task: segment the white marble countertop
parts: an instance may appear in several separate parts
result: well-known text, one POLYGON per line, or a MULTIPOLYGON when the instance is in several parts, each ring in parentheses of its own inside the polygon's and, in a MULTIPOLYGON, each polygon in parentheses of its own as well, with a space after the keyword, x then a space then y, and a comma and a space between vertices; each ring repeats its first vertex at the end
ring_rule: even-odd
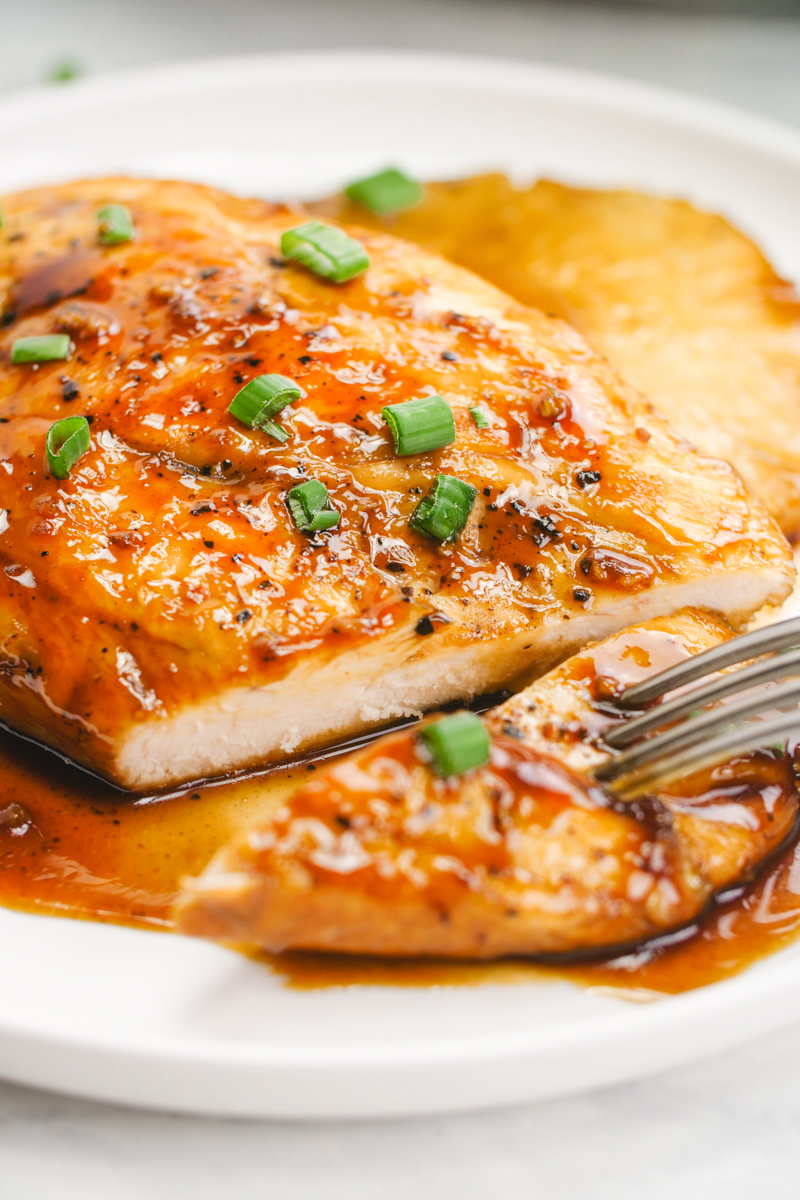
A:
POLYGON ((647 1081, 573 1098, 482 1114, 374 1123, 297 1123, 213 1120, 132 1112, 0 1084, 0 1195, 5 1200, 256 1200, 486 1200, 499 1196, 539 1200, 745 1200, 796 1196, 800 1154, 800 1027, 721 1057, 647 1081))
MULTIPOLYGON (((744 1200, 754 1195, 793 1196, 800 1164, 800 1024, 786 1032, 725 1055, 651 1080, 568 1099, 486 1114, 379 1123, 298 1124, 196 1119, 132 1112, 0 1084, 0 1200, 219 1200, 220 1196, 277 1200, 396 1200, 458 1197, 462 1200, 505 1194, 560 1200, 669 1200, 682 1195, 710 1200, 744 1200)), ((0 0, 0 92, 39 83, 60 63, 75 62, 91 73, 173 59, 285 49, 366 46, 488 54, 592 68, 713 96, 800 124, 800 19, 750 19, 629 11, 529 0, 224 0, 0 0)))

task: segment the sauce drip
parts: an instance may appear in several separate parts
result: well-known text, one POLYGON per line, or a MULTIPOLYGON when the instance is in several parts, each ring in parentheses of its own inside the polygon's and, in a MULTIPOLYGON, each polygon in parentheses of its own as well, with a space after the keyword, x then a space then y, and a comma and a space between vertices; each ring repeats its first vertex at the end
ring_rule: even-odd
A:
MULTIPOLYGON (((170 928, 169 910, 183 875, 199 873, 220 844, 246 826, 265 818, 316 765, 307 761, 262 774, 197 787, 168 797, 134 800, 40 748, 0 730, 0 904, 18 910, 166 930, 170 928)), ((278 956, 254 954, 296 988, 367 984, 402 986, 459 985, 516 982, 558 977, 591 987, 612 987, 637 1000, 689 990, 734 975, 758 959, 789 944, 800 932, 800 849, 797 832, 748 885, 729 890, 712 903, 702 919, 683 930, 614 957, 591 962, 547 964, 515 960, 485 963, 402 960, 291 952, 278 956)))

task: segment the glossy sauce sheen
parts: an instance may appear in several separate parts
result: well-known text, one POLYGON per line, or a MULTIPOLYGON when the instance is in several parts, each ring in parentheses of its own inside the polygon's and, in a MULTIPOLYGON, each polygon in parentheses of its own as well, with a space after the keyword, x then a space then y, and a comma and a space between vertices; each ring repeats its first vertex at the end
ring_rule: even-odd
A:
POLYGON ((794 286, 781 279, 756 245, 720 215, 704 212, 681 200, 626 191, 574 188, 547 180, 519 188, 503 175, 491 174, 426 186, 423 202, 403 212, 381 217, 341 195, 317 206, 323 214, 387 230, 462 264, 523 302, 564 316, 668 417, 673 427, 703 452, 729 461, 794 541, 800 533, 800 429, 796 417, 800 402, 799 303, 794 286))
MULTIPOLYGON (((579 621, 605 603, 624 615, 626 599, 686 578, 774 568, 773 589, 788 587, 787 548, 726 466, 695 458, 567 327, 514 307, 479 281, 378 235, 364 234, 374 265, 365 276, 336 290, 277 256, 281 232, 299 215, 183 185, 111 181, 29 193, 5 204, 0 381, 0 499, 5 567, 0 598, 3 712, 9 721, 111 773, 111 742, 122 727, 144 724, 240 682, 251 688, 283 679, 293 664, 365 647, 424 612, 448 614, 436 636, 466 646, 513 631, 525 651, 537 626, 579 621), (395 458, 380 407, 433 389, 445 394, 455 413, 458 443, 408 463, 395 458), (457 547, 437 545, 409 529, 407 518, 439 470, 476 482, 481 496, 457 547), (272 370, 292 376, 306 395, 284 418, 293 438, 283 447, 236 423, 227 412, 232 395, 249 379, 272 370), (310 474, 324 481, 343 519, 337 533, 312 541, 299 534, 286 513, 285 491, 310 474), (92 423, 92 447, 67 480, 57 485, 42 466, 45 434, 52 420, 79 412, 92 423), (20 367, 9 362, 15 337, 66 331, 74 344, 69 362, 20 367), (97 243, 96 209, 108 201, 129 204, 137 231, 135 242, 106 250, 97 243), (467 411, 478 398, 494 418, 490 430, 477 430, 467 411), (475 314, 453 309, 473 288, 475 314)), ((199 873, 222 843, 268 815, 314 764, 149 801, 133 799, 5 735, 0 762, 0 900, 11 906, 165 929, 182 875, 199 873)))
MULTIPOLYGON (((110 180, 47 188, 5 199, 0 254, 0 496, 3 572, 0 576, 0 703, 4 720, 130 787, 143 786, 118 766, 118 741, 133 731, 156 732, 181 712, 231 691, 275 685, 296 669, 374 647, 408 632, 406 658, 447 644, 464 657, 478 645, 517 639, 509 655, 520 670, 539 661, 531 632, 578 646, 580 622, 670 585, 739 570, 770 576, 750 608, 789 585, 787 547, 726 465, 696 457, 567 325, 514 304, 476 277, 385 235, 362 232, 372 263, 365 275, 336 287, 280 256, 280 234, 303 216, 188 184, 110 180), (436 390, 453 407, 457 441, 431 454, 397 458, 380 409, 436 390), (457 544, 440 544, 409 528, 409 516, 440 471, 475 484, 479 497, 457 544), (233 419, 227 408, 242 384, 272 371, 291 377, 304 395, 281 416, 291 438, 283 445, 233 419), (311 475, 324 483, 342 520, 338 530, 314 540, 298 532, 286 511, 286 491, 311 475), (81 413, 91 422, 92 447, 61 483, 43 469, 44 437, 54 419, 81 413), (68 362, 16 365, 9 360, 14 338, 67 332, 73 344, 68 362), (105 248, 98 243, 96 211, 109 201, 129 206, 137 235, 130 243, 105 248), (444 612, 433 637, 419 637, 418 620, 444 612), (468 413, 476 402, 486 407, 491 427, 480 431, 468 413)), ((208 765, 207 774, 264 761, 245 747, 235 763, 208 765)), ((155 764, 167 773, 180 739, 155 764)), ((726 611, 736 611, 738 589, 730 583, 726 611)))
POLYGON ((275 951, 296 949, 397 956, 426 955, 464 959, 602 953, 662 936, 698 918, 713 895, 745 880, 791 836, 799 810, 792 755, 768 748, 745 754, 629 803, 593 783, 593 770, 608 759, 603 732, 626 718, 609 700, 624 682, 730 638, 730 628, 709 615, 689 610, 636 625, 578 654, 484 715, 490 742, 488 760, 467 773, 444 779, 433 769, 413 731, 391 734, 313 776, 271 817, 224 845, 200 877, 187 882, 174 914, 182 931, 196 936, 248 942, 275 951))
MULTIPOLYGON (((199 873, 219 846, 243 829, 262 821, 324 763, 302 762, 267 775, 245 777, 212 786, 201 786, 175 796, 136 801, 62 762, 51 753, 7 733, 0 733, 0 904, 32 912, 67 915, 154 929, 170 929, 170 909, 183 875, 199 873)), ((790 942, 800 930, 800 859, 794 834, 751 883, 726 890, 697 922, 636 949, 587 963, 544 964, 514 960, 480 963, 385 959, 292 952, 277 956, 255 953, 295 987, 319 987, 361 983, 393 985, 470 984, 564 977, 589 986, 610 985, 630 991, 635 998, 690 989, 736 973, 756 959, 790 942)), ((769 775, 785 796, 793 795, 793 761, 788 757, 769 766, 769 775)), ((595 651, 598 666, 619 674, 620 646, 616 653, 595 651)), ((650 637, 648 654, 656 661, 665 648, 665 638, 650 637)), ((715 795, 694 795, 693 804, 720 803, 718 782, 715 795)), ((632 656, 625 659, 631 678, 641 675, 632 656)), ((735 803, 747 802, 747 795, 738 794, 735 803)))

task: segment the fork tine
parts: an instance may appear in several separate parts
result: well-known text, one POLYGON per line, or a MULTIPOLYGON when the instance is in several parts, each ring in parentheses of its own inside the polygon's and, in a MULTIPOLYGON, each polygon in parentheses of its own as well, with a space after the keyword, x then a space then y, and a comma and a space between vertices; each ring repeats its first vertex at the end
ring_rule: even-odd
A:
POLYGON ((757 685, 800 674, 800 648, 778 654, 771 658, 763 659, 717 678, 704 685, 656 706, 639 716, 608 732, 603 738, 606 745, 614 749, 623 749, 654 729, 658 728, 714 701, 757 685))
POLYGON ((703 676, 747 659, 800 646, 800 616, 773 625, 767 626, 712 648, 655 676, 627 688, 616 702, 625 708, 637 708, 680 686, 687 684, 703 676))
MULTIPOLYGON (((713 709, 638 745, 632 750, 600 766, 594 773, 596 779, 607 782, 638 769, 648 763, 679 751, 750 717, 800 701, 800 682, 795 680, 763 691, 756 695, 745 696, 736 701, 713 709)), ((800 725, 800 713, 797 718, 800 725)))
POLYGON ((702 769, 712 767, 745 753, 761 748, 767 748, 800 732, 800 713, 796 710, 768 720, 750 722, 737 726, 721 735, 690 747, 664 762, 655 762, 605 785, 620 800, 631 801, 702 769))

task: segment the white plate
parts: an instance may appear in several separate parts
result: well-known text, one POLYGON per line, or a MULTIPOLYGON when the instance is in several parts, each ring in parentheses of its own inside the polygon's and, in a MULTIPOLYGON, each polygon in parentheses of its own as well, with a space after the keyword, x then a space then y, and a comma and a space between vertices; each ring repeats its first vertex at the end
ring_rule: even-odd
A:
MULTIPOLYGON (((302 1117, 386 1115, 475 1108, 555 1095, 643 1075, 731 1045, 795 1020, 800 1009, 800 945, 759 964, 739 978, 642 1007, 562 982, 418 989, 368 985, 295 993, 262 967, 215 946, 119 928, 0 911, 0 1072, 14 1080, 113 1101, 194 1112, 302 1117)), ((314 195, 363 172, 396 161, 425 177, 500 167, 526 179, 545 174, 565 181, 637 187, 678 194, 723 211, 756 236, 784 272, 800 278, 800 136, 735 111, 627 83, 556 69, 484 61, 370 54, 276 56, 156 69, 26 94, 0 102, 0 191, 83 175, 121 172, 192 178, 270 197, 314 195)))

